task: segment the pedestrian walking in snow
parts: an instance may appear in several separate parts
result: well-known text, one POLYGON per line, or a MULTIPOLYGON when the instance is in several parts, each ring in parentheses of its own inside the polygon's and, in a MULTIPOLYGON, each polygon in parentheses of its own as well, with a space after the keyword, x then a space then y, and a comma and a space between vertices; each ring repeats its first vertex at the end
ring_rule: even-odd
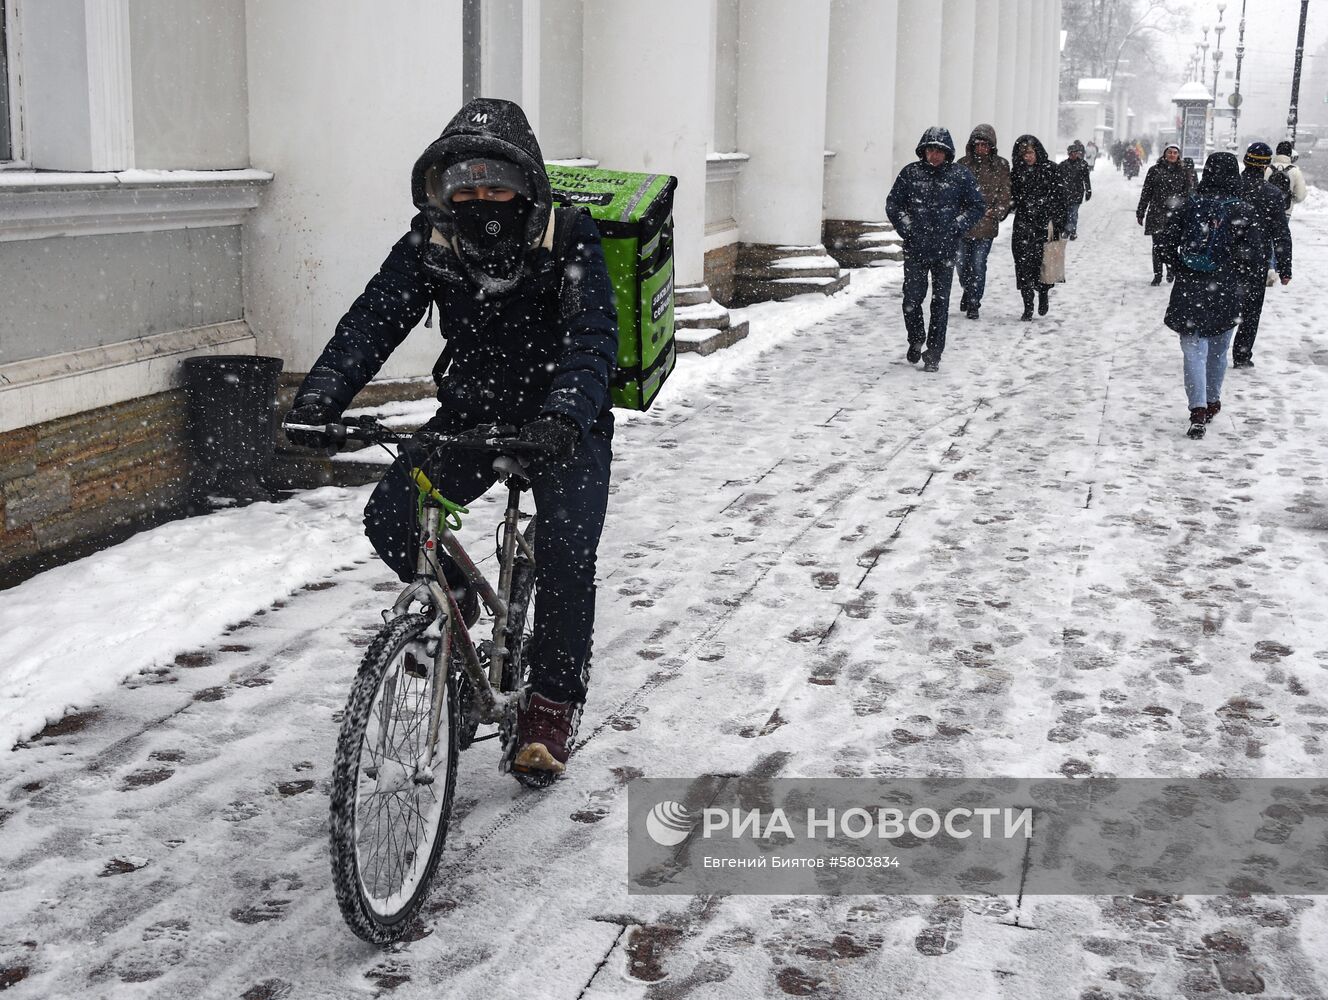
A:
POLYGON ((1283 190, 1287 198, 1287 214, 1291 214, 1296 206, 1306 199, 1308 192, 1302 169, 1296 164, 1296 156, 1293 144, 1290 140, 1284 140, 1279 143, 1264 178, 1283 190))
MULTIPOLYGON (((285 422, 320 427, 337 421, 352 399, 435 304, 446 347, 435 370, 439 408, 424 430, 447 433, 493 424, 520 426, 522 439, 551 447, 553 455, 529 468, 538 515, 537 600, 531 656, 531 686, 520 705, 514 771, 558 773, 564 769, 585 688, 594 617, 596 553, 607 505, 613 426, 608 383, 616 364, 618 322, 597 228, 587 215, 574 215, 564 264, 555 259, 551 190, 538 141, 519 105, 482 97, 467 103, 414 164, 410 183, 416 214, 307 375, 285 422), (577 281, 576 309, 566 310, 560 287, 569 280, 577 281)), ((418 490, 408 477, 411 466, 422 466, 440 493, 461 505, 480 497, 496 479, 491 457, 474 452, 404 448, 365 507, 365 530, 381 558, 404 580, 413 578, 418 490)), ((462 572, 447 559, 445 570, 469 626, 478 615, 478 603, 462 572)), ((322 432, 288 432, 293 443, 318 448, 327 443, 322 432)))
POLYGON ((1014 259, 1016 283, 1022 297, 1024 308, 1021 320, 1032 320, 1035 292, 1037 296, 1039 315, 1049 312, 1049 285, 1042 283, 1043 252, 1049 238, 1060 239, 1067 225, 1067 199, 1064 183, 1041 143, 1035 136, 1025 134, 1015 142, 1011 159, 1011 186, 1014 221, 1011 238, 1011 248, 1014 259))
POLYGON ((1079 210, 1082 203, 1091 200, 1092 195, 1091 180, 1091 168, 1084 158, 1085 146, 1077 140, 1067 147, 1067 159, 1058 164, 1058 169, 1066 189, 1067 201, 1067 217, 1066 236, 1071 240, 1077 240, 1077 226, 1079 210))
POLYGON ((1085 147, 1084 158, 1090 170, 1095 169, 1095 165, 1100 155, 1100 149, 1095 141, 1089 140, 1085 147))
POLYGON ((983 216, 986 207, 974 176, 968 168, 955 162, 955 149, 949 130, 935 125, 924 132, 915 150, 918 159, 901 169, 887 198, 886 213, 904 243, 903 311, 908 340, 907 359, 910 364, 922 359, 925 371, 936 372, 945 346, 949 300, 959 241, 983 216), (931 281, 930 323, 924 328, 922 307, 931 281))
POLYGON ((1142 159, 1140 149, 1135 143, 1127 143, 1122 154, 1122 169, 1126 179, 1130 180, 1139 175, 1142 159))
POLYGON ((974 128, 966 146, 966 155, 957 161, 973 173, 986 206, 983 216, 974 227, 965 233, 959 244, 957 267, 959 282, 963 291, 960 308, 969 319, 978 320, 985 290, 988 256, 1001 222, 1008 216, 1011 206, 1010 175, 1009 163, 997 153, 997 136, 992 125, 980 124, 974 128))
POLYGON ((1258 261, 1248 263, 1245 275, 1245 291, 1239 328, 1236 333, 1232 353, 1233 365, 1238 368, 1254 367, 1253 350, 1258 333, 1265 295, 1268 285, 1279 278, 1283 285, 1289 284, 1292 276, 1292 241, 1286 211, 1286 199, 1283 191, 1265 179, 1265 171, 1272 159, 1272 150, 1265 142, 1254 142, 1246 149, 1245 168, 1241 177, 1245 199, 1256 213, 1262 254, 1258 261), (1277 278, 1270 277, 1274 267, 1277 278))
POLYGON ((1226 355, 1242 306, 1244 282, 1251 266, 1261 271, 1265 255, 1255 209, 1246 200, 1235 154, 1220 152, 1209 155, 1197 193, 1170 215, 1167 224, 1171 243, 1177 247, 1176 276, 1165 317, 1166 326, 1179 334, 1183 360, 1184 382, 1189 412, 1188 437, 1203 438, 1207 425, 1221 409, 1221 393, 1227 365, 1226 355))
POLYGON ((1175 247, 1168 243, 1168 223, 1172 214, 1181 206, 1192 189, 1191 177, 1180 160, 1181 148, 1175 143, 1166 146, 1157 162, 1150 167, 1145 179, 1136 211, 1136 221, 1153 240, 1152 258, 1153 278, 1151 284, 1156 287, 1161 284, 1165 267, 1167 281, 1174 281, 1175 247))

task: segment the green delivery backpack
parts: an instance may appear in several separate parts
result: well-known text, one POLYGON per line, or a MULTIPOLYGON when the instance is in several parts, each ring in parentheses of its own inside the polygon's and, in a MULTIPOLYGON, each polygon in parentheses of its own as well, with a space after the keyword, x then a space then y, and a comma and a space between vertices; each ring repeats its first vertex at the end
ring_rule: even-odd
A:
POLYGON ((547 169, 556 211, 554 257, 565 259, 575 213, 586 209, 597 224, 617 307, 619 327, 618 370, 611 387, 612 405, 624 409, 647 410, 675 365, 674 318, 674 276, 672 202, 678 180, 670 175, 623 172, 549 164, 547 169))

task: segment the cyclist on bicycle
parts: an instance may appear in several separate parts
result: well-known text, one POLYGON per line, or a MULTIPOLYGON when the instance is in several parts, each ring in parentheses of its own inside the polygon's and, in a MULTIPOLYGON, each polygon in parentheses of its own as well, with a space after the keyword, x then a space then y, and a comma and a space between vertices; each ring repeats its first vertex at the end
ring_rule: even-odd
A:
MULTIPOLYGON (((536 534, 538 594, 530 659, 530 693, 521 703, 514 771, 562 773, 585 695, 594 617, 596 553, 608 500, 613 422, 608 389, 617 354, 617 321, 613 295, 595 223, 578 213, 564 262, 555 259, 551 190, 538 141, 518 104, 484 97, 467 103, 415 163, 410 184, 418 215, 341 321, 295 397, 287 422, 309 425, 333 424, 406 336, 436 304, 446 346, 434 370, 439 408, 424 430, 450 433, 492 423, 520 426, 522 439, 551 446, 552 454, 529 469, 539 522, 536 534)), ((365 506, 365 531, 380 556, 405 582, 414 574, 417 490, 407 474, 421 464, 441 494, 463 505, 482 495, 495 480, 491 456, 445 448, 426 462, 423 449, 404 448, 365 506)), ((287 435, 296 445, 327 447, 322 434, 298 431, 287 435)), ((477 596, 468 592, 458 599, 469 626, 478 614, 477 596)), ((450 563, 443 568, 455 592, 465 585, 464 576, 450 563)))

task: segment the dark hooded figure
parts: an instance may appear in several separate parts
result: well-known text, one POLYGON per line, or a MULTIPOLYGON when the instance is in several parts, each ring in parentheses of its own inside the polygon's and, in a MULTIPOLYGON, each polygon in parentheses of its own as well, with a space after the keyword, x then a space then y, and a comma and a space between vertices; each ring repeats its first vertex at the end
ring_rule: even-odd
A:
POLYGON ((1243 302, 1243 285, 1253 266, 1262 276, 1264 243, 1255 209, 1246 201, 1235 154, 1220 152, 1209 155, 1198 190, 1169 216, 1168 241, 1177 248, 1176 277, 1165 316, 1165 325, 1179 335, 1184 362, 1184 380, 1190 414, 1189 437, 1203 437, 1206 426, 1221 409, 1220 395, 1227 365, 1226 355, 1243 302))
POLYGON ((1136 211, 1137 222, 1144 227, 1145 234, 1153 238, 1152 260, 1153 272, 1152 286, 1161 285, 1164 265, 1168 280, 1174 280, 1175 247, 1167 243, 1168 222, 1173 212, 1182 205, 1194 185, 1191 172, 1187 170, 1181 159, 1181 147, 1174 143, 1166 145, 1159 159, 1150 167, 1145 179, 1136 211))
POLYGON ((1057 166, 1065 186, 1067 197, 1067 220, 1066 235, 1071 240, 1077 240, 1077 227, 1079 210, 1082 203, 1091 200, 1092 195, 1091 176, 1091 167, 1085 159, 1085 146, 1076 140, 1067 147, 1067 158, 1057 166))
POLYGON ((1011 238, 1016 280, 1024 303, 1023 321, 1032 320, 1034 293, 1038 295, 1038 313, 1045 316, 1049 309, 1049 286, 1041 281, 1044 245, 1049 238, 1059 239, 1064 232, 1067 222, 1067 199, 1063 181, 1038 138, 1023 134, 1014 144, 1011 160, 1011 184, 1014 221, 1011 238))
POLYGON ((1272 158, 1272 150, 1265 142, 1250 143, 1245 156, 1245 169, 1241 177, 1245 197, 1257 214, 1262 242, 1260 259, 1251 262, 1247 269, 1240 325, 1234 339, 1232 355, 1234 368, 1253 367, 1253 350, 1259 327, 1267 287, 1279 279, 1283 285, 1289 284, 1292 276, 1292 240, 1286 216, 1286 200, 1283 190, 1265 180, 1265 171, 1272 158))
POLYGON ((973 175, 968 168, 954 162, 955 150, 949 130, 934 125, 925 131, 916 148, 917 160, 906 165, 897 176, 886 203, 887 216, 903 240, 904 257, 903 311, 908 340, 907 359, 910 364, 923 359, 925 371, 937 372, 946 339, 948 305, 959 241, 982 217, 986 207, 973 175), (929 326, 924 328, 922 309, 930 279, 932 291, 929 326))
MULTIPOLYGON (((608 387, 617 354, 617 316, 597 229, 587 215, 575 215, 564 267, 553 255, 554 226, 550 187, 539 145, 520 106, 504 100, 478 99, 467 103, 413 165, 411 195, 417 213, 376 274, 351 306, 297 393, 286 423, 320 427, 334 422, 422 318, 436 306, 446 347, 435 368, 439 409, 424 429, 449 433, 489 423, 520 426, 523 439, 553 446, 553 455, 530 468, 537 513, 537 601, 531 654, 531 689, 521 707, 512 770, 556 774, 563 770, 582 701, 594 620, 596 552, 607 506, 613 424, 608 387), (566 274, 579 282, 573 310, 560 289, 566 274)), ((445 449, 428 455, 419 446, 405 449, 375 490, 365 511, 366 532, 382 559, 405 581, 414 575, 417 488, 407 479, 411 466, 422 466, 441 494, 463 505, 482 495, 495 480, 491 455, 445 449)), ((450 560, 444 569, 469 626, 478 614, 478 600, 450 560)), ((289 431, 290 441, 311 447, 327 446, 322 433, 289 431)))
POLYGON ((973 173, 986 207, 981 220, 964 235, 959 244, 957 259, 958 278, 963 291, 961 309, 969 319, 978 319, 985 290, 988 256, 1001 222, 1008 216, 1011 205, 1009 163, 997 154, 997 138, 994 128, 988 124, 979 124, 973 129, 966 146, 966 155, 957 161, 973 173))

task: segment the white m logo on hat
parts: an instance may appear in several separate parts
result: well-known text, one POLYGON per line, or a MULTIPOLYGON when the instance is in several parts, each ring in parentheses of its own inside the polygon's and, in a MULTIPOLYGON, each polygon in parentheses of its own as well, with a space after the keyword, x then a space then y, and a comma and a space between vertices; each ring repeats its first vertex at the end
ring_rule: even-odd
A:
POLYGON ((472 117, 471 121, 474 123, 484 124, 488 122, 489 118, 489 114, 486 112, 477 112, 472 117))

